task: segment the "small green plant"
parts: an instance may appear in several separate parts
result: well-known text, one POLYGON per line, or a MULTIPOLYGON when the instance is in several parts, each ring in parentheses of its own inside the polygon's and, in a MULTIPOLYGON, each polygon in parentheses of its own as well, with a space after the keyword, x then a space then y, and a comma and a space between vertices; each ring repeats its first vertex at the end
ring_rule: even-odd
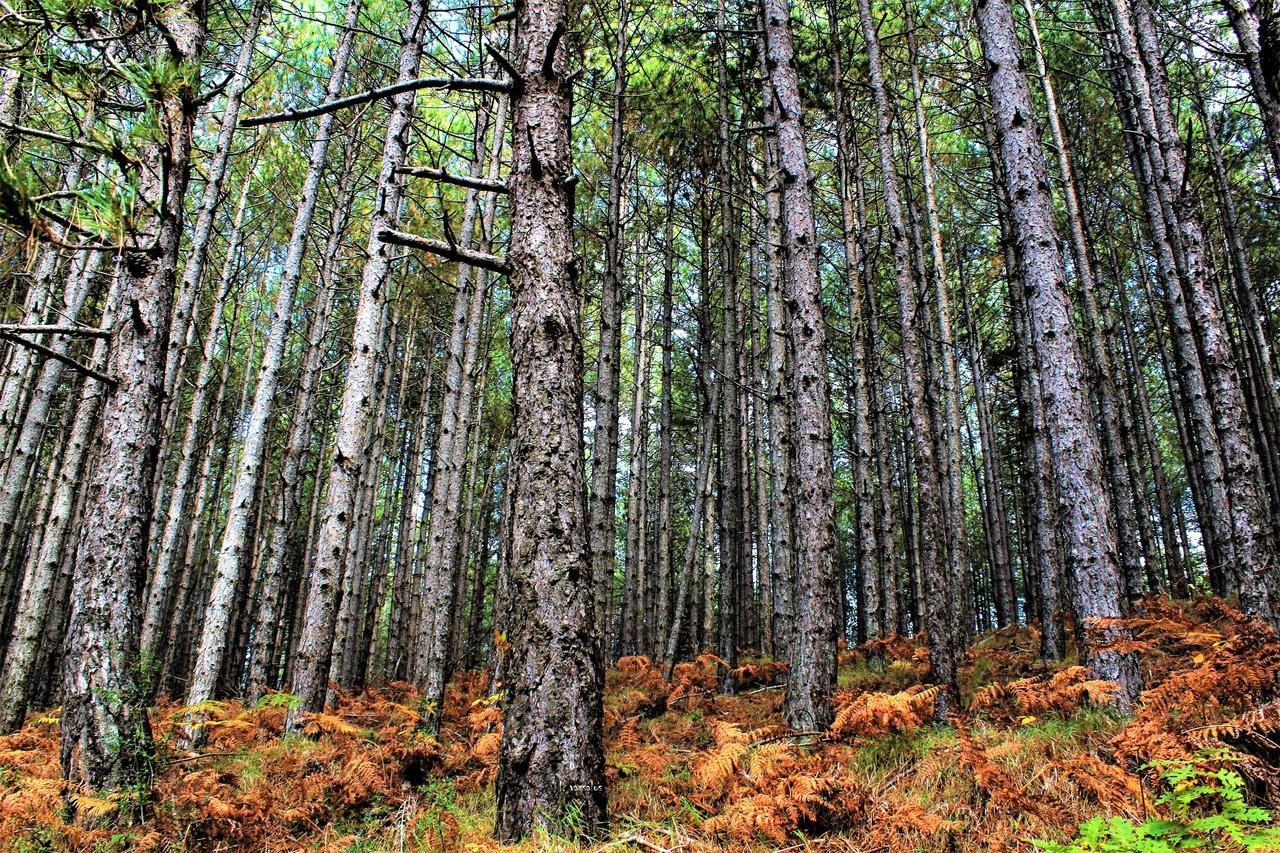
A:
POLYGON ((453 779, 433 779, 418 788, 420 798, 419 811, 413 831, 414 841, 424 850, 446 850, 457 831, 457 823, 454 813, 457 803, 457 794, 453 779))
POLYGON ((1031 841, 1036 847, 1049 853, 1160 853, 1192 849, 1257 851, 1280 850, 1280 826, 1274 825, 1271 813, 1265 809, 1248 805, 1244 798, 1244 779, 1230 765, 1230 754, 1222 750, 1203 751, 1190 761, 1157 761, 1148 766, 1160 769, 1160 775, 1169 788, 1157 801, 1168 809, 1168 818, 1150 819, 1139 825, 1121 817, 1096 817, 1081 824, 1079 837, 1065 844, 1040 840, 1031 841))

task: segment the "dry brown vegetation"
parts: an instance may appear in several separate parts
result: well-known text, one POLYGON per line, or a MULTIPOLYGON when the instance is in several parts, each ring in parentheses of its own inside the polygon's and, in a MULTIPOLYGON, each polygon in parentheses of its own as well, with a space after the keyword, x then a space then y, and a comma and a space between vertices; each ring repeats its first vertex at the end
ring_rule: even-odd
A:
MULTIPOLYGON (((1153 598, 1127 624, 1150 686, 1132 719, 1119 718, 1106 709, 1110 685, 1089 679, 1083 666, 1037 662, 1034 630, 1007 630, 986 636, 965 655, 963 713, 946 728, 930 724, 934 697, 921 644, 899 638, 843 652, 837 722, 827 734, 794 733, 780 724, 782 666, 753 660, 734 670, 742 689, 733 697, 715 694, 718 659, 710 655, 676 666, 669 681, 647 657, 623 658, 608 677, 605 719, 613 835, 598 850, 812 849, 819 850, 1023 850, 1032 838, 1069 838, 1082 821, 1099 813, 1143 819, 1158 813, 1159 775, 1143 767, 1151 760, 1192 757, 1208 746, 1228 750, 1255 803, 1279 805, 1280 637, 1213 598, 1183 604, 1153 598)), ((492 850, 492 784, 501 734, 500 697, 485 674, 471 672, 451 684, 440 740, 418 733, 417 692, 402 683, 343 697, 335 709, 309 717, 308 737, 281 738, 285 696, 251 709, 234 702, 206 704, 208 740, 197 754, 168 749, 157 757, 153 817, 131 833, 91 828, 93 818, 122 808, 120 800, 65 790, 59 778, 58 712, 33 715, 21 732, 0 739, 0 841, 19 849, 492 850), (82 816, 78 824, 66 820, 68 799, 82 816)), ((151 713, 158 743, 171 746, 189 710, 164 702, 151 713)), ((522 849, 573 849, 571 842, 541 835, 526 841, 522 849)))

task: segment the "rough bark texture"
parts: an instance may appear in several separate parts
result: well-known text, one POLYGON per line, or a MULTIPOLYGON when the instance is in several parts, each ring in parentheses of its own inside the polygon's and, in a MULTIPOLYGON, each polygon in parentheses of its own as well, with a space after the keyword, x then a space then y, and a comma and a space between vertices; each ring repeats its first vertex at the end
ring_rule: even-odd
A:
POLYGON ((499 755, 495 833, 498 840, 515 841, 540 826, 559 833, 596 832, 606 823, 602 720, 603 664, 592 616, 595 585, 588 552, 582 428, 583 414, 580 296, 573 255, 570 127, 572 91, 564 36, 571 24, 566 0, 523 0, 517 3, 513 64, 521 77, 512 96, 511 240, 508 252, 512 298, 513 431, 511 453, 512 522, 510 552, 503 582, 502 627, 508 644, 498 673, 505 693, 503 737, 499 755))
MULTIPOLYGON (((156 211, 148 224, 157 241, 153 253, 126 253, 120 263, 120 300, 107 326, 112 332, 105 368, 118 384, 109 391, 103 410, 99 456, 90 476, 72 592, 63 670, 62 763, 66 779, 96 789, 119 789, 142 779, 150 759, 150 731, 138 664, 140 598, 145 577, 152 480, 160 438, 159 409, 183 215, 184 192, 189 172, 195 92, 184 85, 165 92, 156 102, 164 135, 143 161, 140 192, 156 211)), ((171 61, 190 64, 198 61, 204 42, 204 21, 191 6, 179 5, 167 9, 165 38, 157 43, 171 61)))
POLYGON ((775 99, 779 164, 782 174, 782 244, 790 338, 794 358, 788 371, 795 406, 795 493, 795 636, 792 644, 785 712, 788 724, 799 731, 828 726, 832 718, 830 695, 835 690, 838 580, 835 564, 832 441, 825 319, 820 287, 812 184, 792 38, 789 0, 764 0, 763 11, 768 73, 768 97, 775 99))
MULTIPOLYGON (((1002 158, 1013 226, 1040 376, 1040 385, 1064 534, 1075 577, 1075 610, 1078 622, 1123 616, 1122 582, 1116 554, 1109 501, 1102 479, 1100 443, 1083 386, 1084 367, 1074 327, 1054 221, 1046 168, 1008 0, 978 0, 977 16, 992 98, 994 121, 1002 158)), ((1119 704, 1128 709, 1141 690, 1141 676, 1134 657, 1085 646, 1085 657, 1096 676, 1119 682, 1119 704)))

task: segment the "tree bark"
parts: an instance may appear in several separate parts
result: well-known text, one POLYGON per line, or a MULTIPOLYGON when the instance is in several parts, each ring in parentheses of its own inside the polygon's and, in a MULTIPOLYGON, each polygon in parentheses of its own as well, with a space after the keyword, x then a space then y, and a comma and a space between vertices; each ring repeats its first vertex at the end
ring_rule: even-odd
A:
MULTIPOLYGON (((977 18, 984 53, 1013 226, 1040 377, 1040 395, 1044 410, 1054 475, 1068 553, 1075 572, 1075 611, 1079 628, 1087 628, 1087 620, 1117 618, 1123 615, 1122 581, 1116 554, 1111 509, 1102 479, 1100 443, 1083 389, 1084 368, 1072 319, 1047 180, 1047 171, 1036 125, 1028 83, 1023 72, 1012 12, 1007 0, 977 0, 977 18)), ((1118 683, 1117 703, 1125 710, 1132 706, 1141 688, 1141 674, 1133 655, 1101 650, 1088 641, 1081 649, 1093 674, 1118 683)), ((1102 635, 1116 635, 1113 628, 1102 635)))
POLYGON ((762 6, 768 74, 765 98, 774 100, 779 164, 781 172, 782 247, 791 349, 794 355, 788 370, 796 421, 795 470, 804 474, 795 478, 795 629, 785 707, 787 723, 798 731, 828 726, 833 718, 830 697, 836 685, 837 599, 839 588, 834 556, 835 538, 832 445, 825 317, 821 294, 813 197, 813 178, 809 167, 788 0, 765 0, 762 6))
MULTIPOLYGON (((146 229, 156 237, 153 252, 128 252, 120 260, 120 302, 106 325, 112 332, 106 360, 107 370, 119 383, 109 391, 103 409, 99 456, 88 481, 88 493, 72 593, 63 672, 62 767, 68 781, 96 790, 119 790, 145 779, 151 760, 151 736, 137 664, 140 599, 146 568, 152 482, 160 439, 159 416, 167 345, 195 113, 189 84, 167 89, 157 100, 162 139, 152 143, 142 161, 140 195, 155 211, 146 229)), ((164 38, 155 40, 159 52, 175 64, 192 65, 200 59, 206 26, 200 8, 179 4, 166 9, 164 38)))
MULTIPOLYGON (((323 706, 334 625, 340 603, 341 570, 359 476, 369 450, 369 432, 376 398, 375 385, 393 259, 391 246, 379 238, 380 232, 395 226, 404 189, 395 174, 396 167, 405 162, 409 148, 415 93, 409 90, 394 97, 386 131, 352 336, 352 350, 342 392, 332 461, 329 468, 314 561, 308 578, 305 611, 294 661, 292 691, 302 701, 287 717, 287 728, 292 731, 300 722, 299 712, 320 710, 323 706)), ((397 72, 398 82, 417 78, 428 24, 425 0, 412 0, 402 32, 397 72)))
POLYGON ((503 736, 498 763, 495 837, 513 842, 540 826, 557 833, 594 835, 606 821, 602 732, 604 668, 593 617, 596 583, 590 568, 583 455, 582 348, 579 286, 573 252, 570 130, 572 91, 564 36, 571 24, 566 0, 531 0, 517 6, 513 64, 520 78, 512 97, 511 235, 509 244, 513 382, 513 437, 511 453, 512 527, 502 609, 506 647, 498 676, 505 691, 503 736))

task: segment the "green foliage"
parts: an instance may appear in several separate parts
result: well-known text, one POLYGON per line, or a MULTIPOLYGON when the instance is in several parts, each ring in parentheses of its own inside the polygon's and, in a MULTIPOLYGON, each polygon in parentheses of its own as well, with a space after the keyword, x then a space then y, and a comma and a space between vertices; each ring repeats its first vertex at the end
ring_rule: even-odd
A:
POLYGON ((282 692, 275 692, 264 695, 258 702, 258 707, 277 708, 283 708, 287 710, 293 710, 299 708, 302 702, 301 697, 294 694, 282 692))
POLYGON ((1169 818, 1150 819, 1139 825, 1122 817, 1095 817, 1081 825, 1079 837, 1065 844, 1038 840, 1031 842, 1039 849, 1054 853, 1158 853, 1187 849, 1264 851, 1280 849, 1280 827, 1273 824, 1272 814, 1265 809, 1247 804, 1244 797, 1244 779, 1229 765, 1229 754, 1223 751, 1211 751, 1200 754, 1194 761, 1155 761, 1149 766, 1161 768, 1160 776, 1170 788, 1157 801, 1168 809, 1169 818))
POLYGON ((20 166, 15 168, 7 159, 0 163, 0 220, 21 233, 26 234, 30 233, 37 219, 36 212, 36 204, 31 198, 37 193, 35 180, 29 172, 20 166))

